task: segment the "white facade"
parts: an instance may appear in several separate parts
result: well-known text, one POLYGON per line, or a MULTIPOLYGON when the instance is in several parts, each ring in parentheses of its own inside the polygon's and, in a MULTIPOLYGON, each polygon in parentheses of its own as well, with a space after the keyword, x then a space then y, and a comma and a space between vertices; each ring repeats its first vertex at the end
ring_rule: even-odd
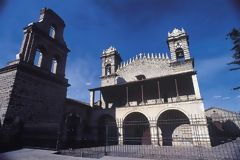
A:
POLYGON ((91 93, 91 100, 90 104, 94 107, 94 92, 98 90, 102 95, 100 104, 103 109, 94 112, 92 123, 97 122, 100 117, 104 115, 108 115, 112 117, 116 120, 119 134, 118 140, 119 144, 123 144, 126 129, 124 126, 125 121, 133 119, 140 116, 149 123, 149 129, 151 136, 151 144, 155 145, 183 145, 175 142, 175 138, 182 137, 188 138, 191 145, 211 146, 205 117, 204 106, 201 96, 196 73, 194 69, 194 63, 190 56, 188 41, 188 36, 184 29, 175 29, 170 33, 168 33, 168 43, 171 57, 169 58, 168 54, 150 53, 141 53, 123 63, 119 53, 115 48, 111 47, 103 52, 102 59, 102 65, 101 88, 90 89, 91 93), (176 125, 174 129, 171 129, 171 135, 166 135, 165 126, 160 122, 163 120, 177 120, 177 118, 183 118, 187 122, 176 125), (164 137, 171 138, 171 143, 167 144, 164 141, 164 137), (173 118, 176 114, 176 119, 173 118))

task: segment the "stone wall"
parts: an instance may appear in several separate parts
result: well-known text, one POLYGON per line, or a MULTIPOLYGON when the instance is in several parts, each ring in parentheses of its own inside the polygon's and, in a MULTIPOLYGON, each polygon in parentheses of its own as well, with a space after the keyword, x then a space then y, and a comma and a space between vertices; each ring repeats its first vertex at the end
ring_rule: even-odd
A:
POLYGON ((145 75, 146 79, 152 78, 165 76, 177 74, 187 72, 194 71, 191 61, 187 61, 183 63, 179 64, 171 65, 171 61, 167 59, 151 58, 142 58, 144 59, 139 59, 119 69, 115 72, 127 82, 131 81, 135 81, 137 80, 136 77, 138 75, 145 75))
MULTIPOLYGON (((49 72, 43 71, 38 67, 23 63, 20 63, 13 66, 7 66, 15 70, 8 70, 4 69, 5 73, 0 74, 1 80, 0 82, 1 86, 0 90, 4 91, 1 98, 1 114, 5 114, 4 128, 8 128, 8 131, 11 132, 11 128, 14 129, 19 126, 19 130, 15 130, 16 134, 21 132, 23 143, 27 145, 50 146, 55 147, 57 137, 66 97, 67 88, 68 84, 66 79, 61 78, 49 72), (6 86, 3 84, 7 84, 6 86)), ((6 132, 7 137, 8 132, 6 132)))
POLYGON ((2 68, 0 72, 0 118, 2 125, 3 123, 5 118, 9 103, 11 95, 11 92, 13 87, 16 74, 16 69, 8 71, 8 68, 2 68))
POLYGON ((9 103, 9 107, 7 115, 13 117, 20 116, 21 120, 27 123, 58 123, 62 113, 65 101, 66 93, 66 86, 61 85, 54 82, 55 80, 45 79, 39 75, 33 75, 32 73, 28 73, 22 70, 18 70, 10 102, 9 103))
POLYGON ((68 141, 69 137, 69 133, 70 127, 69 129, 69 124, 74 124, 76 125, 72 127, 76 129, 74 132, 74 137, 72 137, 75 143, 70 145, 75 145, 75 147, 80 147, 87 146, 86 141, 87 140, 91 139, 91 131, 89 130, 89 126, 90 116, 92 109, 88 104, 75 100, 67 98, 66 101, 64 109, 64 113, 62 123, 62 130, 61 128, 62 134, 62 146, 69 147, 68 141), (74 119, 70 116, 75 116, 75 119, 74 119))

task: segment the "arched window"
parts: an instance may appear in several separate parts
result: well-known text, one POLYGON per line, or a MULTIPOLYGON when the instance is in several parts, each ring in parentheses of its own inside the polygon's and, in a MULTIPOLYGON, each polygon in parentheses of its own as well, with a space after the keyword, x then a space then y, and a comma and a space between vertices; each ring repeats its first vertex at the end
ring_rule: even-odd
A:
POLYGON ((51 72, 55 74, 57 73, 58 62, 56 58, 53 58, 52 61, 51 65, 52 63, 51 68, 51 72))
POLYGON ((49 30, 49 36, 53 38, 55 38, 56 31, 55 27, 51 26, 49 30))
POLYGON ((181 48, 177 48, 175 52, 176 53, 176 57, 177 61, 184 61, 185 60, 184 53, 183 49, 181 48))
POLYGON ((106 64, 105 71, 105 75, 108 75, 106 76, 111 75, 111 65, 109 63, 107 66, 106 64))
POLYGON ((37 48, 35 55, 34 61, 34 65, 38 67, 41 67, 42 61, 42 56, 43 56, 40 50, 38 49, 37 48))

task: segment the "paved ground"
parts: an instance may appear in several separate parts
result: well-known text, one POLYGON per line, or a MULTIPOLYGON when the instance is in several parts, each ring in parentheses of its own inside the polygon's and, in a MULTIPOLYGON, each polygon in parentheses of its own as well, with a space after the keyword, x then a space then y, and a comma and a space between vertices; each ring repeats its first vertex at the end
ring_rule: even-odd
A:
MULTIPOLYGON (((55 151, 48 150, 32 149, 22 149, 20 150, 19 150, 3 153, 0 154, 0 160, 96 160, 98 159, 89 158, 75 157, 60 155, 55 154, 54 155, 55 151)), ((136 160, 138 159, 132 158, 114 157, 106 156, 100 159, 101 160, 136 160)))

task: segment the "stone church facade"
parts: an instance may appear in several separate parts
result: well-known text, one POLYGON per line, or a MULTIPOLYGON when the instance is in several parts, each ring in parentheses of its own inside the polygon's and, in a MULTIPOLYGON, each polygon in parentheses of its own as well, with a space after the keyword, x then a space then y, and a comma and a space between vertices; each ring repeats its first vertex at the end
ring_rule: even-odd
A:
MULTIPOLYGON (((174 130, 178 129, 180 133, 185 129, 185 133, 180 135, 183 137, 192 139, 191 144, 194 145, 209 145, 209 138, 206 120, 201 122, 202 127, 198 127, 199 132, 201 132, 204 138, 200 141, 204 144, 200 144, 194 139, 199 139, 192 128, 195 120, 191 118, 192 115, 196 115, 200 118, 204 119, 205 115, 204 106, 200 93, 197 77, 197 73, 194 69, 194 59, 190 56, 188 36, 184 29, 174 29, 168 36, 167 42, 171 55, 156 53, 141 53, 123 63, 119 53, 116 48, 111 47, 103 51, 101 58, 102 62, 101 71, 102 69, 101 86, 97 88, 90 89, 90 105, 94 106, 95 102, 94 99, 96 91, 100 92, 101 99, 99 103, 102 109, 103 107, 107 115, 111 115, 112 119, 121 120, 117 125, 119 136, 118 144, 124 144, 124 136, 134 137, 134 134, 126 131, 125 123, 143 120, 149 124, 151 139, 151 144, 160 145, 164 145, 164 139, 171 139, 173 133, 169 133, 171 129, 161 125, 160 121, 169 120, 185 119, 184 124, 179 124, 175 126, 174 130)), ((97 111, 94 117, 97 117, 97 111)), ((103 111, 100 111, 100 116, 103 111)))
POLYGON ((50 143, 54 144, 66 142, 70 139, 69 143, 86 141, 89 143, 102 145, 106 143, 106 134, 104 126, 110 122, 114 124, 110 133, 114 138, 113 144, 137 144, 168 145, 179 145, 174 137, 175 136, 181 139, 188 139, 187 143, 194 146, 210 146, 210 141, 206 120, 199 122, 190 116, 197 114, 198 118, 205 119, 204 105, 201 96, 197 78, 197 73, 194 68, 194 59, 190 56, 188 36, 184 29, 175 29, 170 33, 168 33, 167 43, 171 54, 147 53, 141 53, 127 61, 123 62, 120 54, 113 46, 105 50, 101 56, 102 63, 101 68, 101 87, 89 89, 90 93, 90 105, 73 99, 66 98, 68 81, 65 77, 66 62, 69 50, 64 40, 63 34, 65 25, 64 21, 55 13, 51 9, 43 8, 40 13, 40 18, 38 22, 31 23, 24 28, 24 37, 20 51, 17 55, 15 61, 11 62, 5 67, 0 69, 0 99, 1 139, 2 143, 14 142, 14 137, 29 145, 36 144, 40 146, 50 143), (135 137, 134 127, 129 127, 130 124, 136 122, 144 122, 143 130, 137 133, 138 139, 133 143, 131 139, 135 137), (95 98, 95 92, 100 92, 100 100, 96 103, 95 98), (162 122, 167 121, 177 122, 170 127, 162 122), (202 137, 199 137, 196 132, 201 132, 202 137), (198 123, 197 131, 193 126, 198 123), (15 136, 21 136, 21 138, 15 136))

